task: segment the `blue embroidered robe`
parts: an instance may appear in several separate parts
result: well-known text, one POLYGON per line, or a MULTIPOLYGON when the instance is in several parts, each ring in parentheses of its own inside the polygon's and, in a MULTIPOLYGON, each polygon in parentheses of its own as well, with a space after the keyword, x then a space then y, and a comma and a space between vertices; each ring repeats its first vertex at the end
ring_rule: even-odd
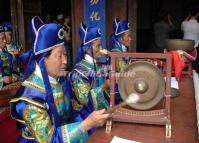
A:
POLYGON ((99 67, 96 63, 96 72, 94 69, 94 64, 88 61, 88 60, 83 59, 78 63, 76 64, 72 72, 71 77, 71 83, 74 93, 73 107, 76 111, 80 113, 82 118, 84 119, 91 113, 96 110, 105 109, 109 108, 109 102, 108 104, 109 97, 108 90, 106 94, 102 89, 102 86, 108 75, 108 71, 106 67, 99 67))
MULTIPOLYGON (((116 72, 121 73, 119 72, 123 72, 123 71, 127 65, 128 63, 128 58, 122 57, 124 58, 117 58, 116 61, 116 72)), ((114 44, 114 48, 110 51, 115 52, 127 52, 127 50, 125 46, 120 43, 116 41, 114 44)), ((115 90, 115 100, 116 104, 120 103, 122 101, 119 91, 118 86, 116 83, 115 90)))
MULTIPOLYGON (((122 57, 124 58, 117 58, 116 61, 116 72, 122 72, 127 65, 128 63, 128 58, 122 57)), ((114 47, 111 51, 114 52, 127 52, 127 50, 125 46, 118 42, 115 42, 114 47)))
POLYGON ((69 100, 68 100, 67 96, 63 95, 62 86, 55 80, 50 80, 50 82, 52 89, 54 101, 59 118, 59 124, 57 127, 54 123, 53 119, 54 119, 53 115, 50 111, 47 103, 46 102, 46 97, 44 84, 41 76, 38 75, 35 71, 29 78, 22 83, 22 87, 18 92, 20 95, 10 101, 11 105, 11 114, 13 118, 20 122, 20 126, 22 130, 22 138, 19 143, 32 143, 30 142, 37 143, 35 142, 44 143, 50 142, 55 143, 82 143, 88 138, 87 132, 84 132, 81 127, 81 118, 73 114, 72 110, 73 110, 69 100))
POLYGON ((12 76, 13 72, 12 56, 10 55, 6 49, 2 49, 0 52, 0 88, 4 87, 3 86, 3 77, 6 76, 12 76))
POLYGON ((20 66, 19 55, 14 55, 13 52, 18 49, 16 44, 14 42, 10 42, 12 43, 6 45, 7 51, 12 55, 13 63, 14 71, 19 72, 20 70, 20 66))

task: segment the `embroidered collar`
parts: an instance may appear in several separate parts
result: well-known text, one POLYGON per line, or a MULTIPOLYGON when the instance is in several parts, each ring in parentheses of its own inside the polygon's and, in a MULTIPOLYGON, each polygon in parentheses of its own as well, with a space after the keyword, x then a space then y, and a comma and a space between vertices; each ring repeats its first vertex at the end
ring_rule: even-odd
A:
MULTIPOLYGON (((34 73, 42 79, 43 79, 40 68, 37 63, 36 65, 35 72, 34 73)), ((50 83, 54 84, 58 84, 58 80, 48 75, 48 76, 50 83)))
POLYGON ((93 59, 90 55, 86 54, 85 56, 85 60, 92 64, 93 64, 97 62, 96 61, 94 58, 94 63, 93 63, 93 59))
POLYGON ((127 52, 127 48, 122 44, 121 43, 122 48, 122 52, 127 52))
POLYGON ((125 46, 120 42, 117 41, 116 44, 118 46, 120 47, 118 47, 119 51, 122 50, 121 52, 127 52, 127 50, 126 46, 125 46))

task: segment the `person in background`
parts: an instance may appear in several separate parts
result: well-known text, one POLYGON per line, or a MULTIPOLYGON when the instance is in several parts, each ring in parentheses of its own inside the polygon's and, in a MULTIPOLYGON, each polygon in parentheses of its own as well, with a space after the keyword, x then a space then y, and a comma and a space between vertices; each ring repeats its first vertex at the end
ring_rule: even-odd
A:
POLYGON ((51 23, 52 22, 52 18, 50 14, 48 13, 45 18, 45 23, 51 23))
MULTIPOLYGON (((113 32, 110 38, 109 50, 112 52, 127 52, 131 44, 132 38, 130 30, 130 23, 128 21, 124 20, 123 21, 117 18, 115 18, 113 22, 113 32)), ((121 72, 124 70, 127 65, 129 61, 129 59, 124 57, 122 58, 117 58, 116 61, 116 72, 120 73, 121 72)), ((119 93, 118 86, 116 83, 115 90, 115 100, 116 104, 120 103, 122 99, 121 98, 120 94, 119 93)))
MULTIPOLYGON (((97 27, 88 27, 82 23, 80 26, 79 33, 81 41, 81 45, 78 49, 77 55, 76 58, 76 63, 73 69, 70 78, 71 76, 71 83, 74 93, 73 106, 76 111, 82 115, 80 116, 84 119, 88 117, 93 111, 103 109, 107 109, 109 106, 108 99, 110 94, 106 94, 106 89, 110 88, 109 87, 109 79, 105 79, 108 75, 108 70, 104 68, 100 68, 100 67, 97 62, 101 56, 100 52, 101 48, 101 33, 99 28, 97 27)), ((93 129, 88 133, 90 134, 95 130, 93 129)))
POLYGON ((20 63, 19 59, 21 47, 17 47, 16 43, 14 41, 13 43, 12 30, 12 26, 10 22, 3 22, 3 24, 2 24, 4 28, 6 37, 7 44, 6 45, 7 51, 12 55, 13 61, 13 65, 14 73, 15 71, 18 75, 20 72, 20 63))
MULTIPOLYGON (((130 23, 128 21, 124 20, 125 21, 120 20, 117 18, 115 18, 113 24, 113 32, 110 38, 109 50, 112 52, 127 52, 129 47, 130 47, 132 39, 130 29, 130 23)), ((122 72, 126 66, 128 62, 128 59, 126 58, 117 58, 116 63, 116 72, 122 72)))
POLYGON ((199 10, 195 8, 192 8, 190 11, 189 15, 185 19, 182 23, 181 26, 181 28, 183 32, 183 39, 187 39, 194 40, 195 42, 195 46, 193 47, 197 47, 199 43, 199 23, 197 19, 198 19, 199 15, 199 10))
POLYGON ((4 28, 1 24, 0 27, 0 89, 4 86, 13 82, 17 81, 19 77, 13 73, 13 66, 12 59, 12 55, 9 54, 6 48, 6 37, 4 28))
POLYGON ((63 26, 64 22, 64 15, 62 14, 58 14, 57 17, 57 23, 62 26, 63 26))
POLYGON ((36 37, 34 43, 33 49, 29 61, 35 63, 33 67, 29 67, 29 70, 33 72, 23 81, 21 89, 18 92, 16 97, 10 101, 11 109, 11 113, 12 117, 18 121, 22 130, 22 137, 19 143, 34 143, 38 142, 40 143, 55 142, 64 143, 68 142, 73 143, 83 143, 88 138, 87 131, 91 128, 103 125, 103 124, 110 115, 108 114, 104 114, 105 110, 96 111, 91 113, 85 120, 81 120, 76 113, 74 114, 71 104, 70 86, 63 76, 67 62, 66 57, 66 53, 64 45, 64 30, 58 25, 54 23, 49 24, 45 24, 37 28, 40 28, 36 30, 36 37))
POLYGON ((161 11, 158 16, 158 20, 157 21, 154 25, 153 28, 154 32, 155 44, 155 52, 162 53, 164 53, 165 48, 166 44, 166 39, 170 38, 169 37, 169 32, 171 32, 174 28, 174 27, 171 16, 168 12, 164 11, 161 11))
MULTIPOLYGON (((189 53, 189 57, 193 63, 193 67, 198 73, 199 71, 199 57, 197 56, 199 51, 198 47, 199 45, 199 24, 198 20, 199 16, 199 8, 198 10, 197 6, 193 6, 191 9, 189 14, 187 18, 182 22, 181 27, 182 30, 184 35, 183 38, 183 39, 187 39, 194 40, 195 44, 194 46, 195 48, 191 51, 189 53)), ((185 52, 184 50, 183 52, 185 52)))

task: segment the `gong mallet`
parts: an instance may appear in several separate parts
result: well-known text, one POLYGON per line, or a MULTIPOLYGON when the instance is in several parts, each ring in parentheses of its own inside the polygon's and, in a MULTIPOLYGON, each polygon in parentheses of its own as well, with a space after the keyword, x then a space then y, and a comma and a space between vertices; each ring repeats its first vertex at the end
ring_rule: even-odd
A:
POLYGON ((139 101, 139 96, 137 94, 131 93, 133 94, 130 94, 126 100, 115 106, 109 108, 105 113, 106 114, 111 114, 116 110, 119 108, 120 108, 129 104, 136 103, 139 101))

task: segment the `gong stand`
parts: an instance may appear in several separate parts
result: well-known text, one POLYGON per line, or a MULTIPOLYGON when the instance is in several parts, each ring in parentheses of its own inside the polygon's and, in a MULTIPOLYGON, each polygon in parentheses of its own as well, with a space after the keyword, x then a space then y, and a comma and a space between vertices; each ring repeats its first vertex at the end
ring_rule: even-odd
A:
POLYGON ((116 110, 113 114, 112 118, 107 121, 106 126, 106 133, 110 133, 111 131, 112 123, 115 122, 139 123, 143 124, 164 125, 165 127, 165 134, 166 138, 171 138, 171 132, 170 111, 170 90, 171 74, 171 70, 172 58, 170 54, 150 53, 128 53, 110 52, 109 56, 111 57, 111 66, 110 87, 110 108, 114 106, 115 104, 115 94, 116 74, 116 58, 124 58, 122 57, 128 58, 126 57, 135 59, 139 61, 139 59, 149 59, 164 60, 165 62, 165 69, 164 74, 166 78, 165 92, 164 99, 164 105, 160 109, 148 110, 143 110, 145 111, 124 108, 120 108, 116 110))

